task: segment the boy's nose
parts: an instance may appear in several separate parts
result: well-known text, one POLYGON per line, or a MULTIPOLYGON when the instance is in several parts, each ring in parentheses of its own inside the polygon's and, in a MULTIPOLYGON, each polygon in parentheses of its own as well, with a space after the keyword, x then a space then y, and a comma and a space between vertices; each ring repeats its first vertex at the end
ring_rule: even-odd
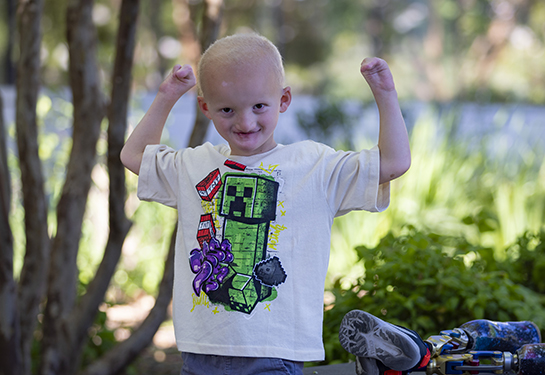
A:
POLYGON ((239 131, 244 132, 248 132, 254 129, 254 119, 252 115, 250 114, 243 114, 245 113, 238 115, 236 127, 239 131))

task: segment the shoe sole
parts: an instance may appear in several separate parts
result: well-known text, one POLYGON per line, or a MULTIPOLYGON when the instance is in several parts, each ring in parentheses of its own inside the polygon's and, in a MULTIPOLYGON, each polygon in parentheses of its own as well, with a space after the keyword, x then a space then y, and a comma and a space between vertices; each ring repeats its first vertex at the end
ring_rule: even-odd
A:
POLYGON ((417 364, 420 359, 420 351, 418 346, 414 340, 403 330, 372 315, 360 310, 353 310, 346 314, 341 324, 339 332, 339 339, 341 344, 346 351, 359 357, 373 358, 382 362, 385 366, 397 371, 403 371, 411 369, 417 364))

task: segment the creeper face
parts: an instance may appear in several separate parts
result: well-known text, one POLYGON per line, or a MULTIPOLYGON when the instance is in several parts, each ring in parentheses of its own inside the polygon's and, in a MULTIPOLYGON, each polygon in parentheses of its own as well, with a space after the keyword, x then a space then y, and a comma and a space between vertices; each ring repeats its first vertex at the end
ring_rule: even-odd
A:
POLYGON ((253 217, 253 211, 257 181, 252 178, 244 178, 240 177, 236 178, 230 177, 226 178, 227 183, 224 194, 221 215, 234 220, 253 217))
POLYGON ((276 202, 278 185, 275 181, 260 176, 238 175, 227 175, 225 177, 223 198, 220 211, 220 215, 232 220, 248 223, 262 223, 271 221, 275 219, 276 202))

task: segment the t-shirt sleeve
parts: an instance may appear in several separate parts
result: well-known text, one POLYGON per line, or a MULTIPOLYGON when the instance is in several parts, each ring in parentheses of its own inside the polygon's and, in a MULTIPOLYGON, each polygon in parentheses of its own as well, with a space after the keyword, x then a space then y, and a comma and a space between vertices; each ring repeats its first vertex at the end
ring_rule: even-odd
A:
POLYGON ((341 216, 353 210, 364 210, 374 212, 379 212, 384 210, 389 206, 390 192, 390 187, 389 182, 379 185, 380 167, 380 156, 378 147, 376 146, 370 150, 365 150, 358 152, 353 152, 337 151, 329 156, 325 167, 326 185, 325 187, 330 206, 335 213, 335 216, 341 216))
POLYGON ((138 198, 145 201, 152 201, 164 204, 170 207, 177 208, 178 174, 178 166, 182 151, 176 151, 164 145, 148 145, 145 150, 143 156, 139 174, 137 194, 138 198))

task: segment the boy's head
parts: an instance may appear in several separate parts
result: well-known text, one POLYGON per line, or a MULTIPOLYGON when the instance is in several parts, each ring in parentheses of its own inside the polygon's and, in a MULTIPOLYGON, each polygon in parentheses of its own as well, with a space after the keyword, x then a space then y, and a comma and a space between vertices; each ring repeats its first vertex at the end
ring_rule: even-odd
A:
POLYGON ((275 147, 274 132, 278 119, 279 113, 286 111, 291 101, 291 88, 283 87, 284 79, 284 71, 281 57, 276 47, 267 39, 256 34, 238 34, 218 40, 202 55, 198 70, 199 107, 208 118, 212 120, 217 131, 230 145, 232 155, 253 155, 268 151, 275 147))
POLYGON ((266 38, 254 33, 244 33, 229 36, 219 39, 208 48, 203 54, 199 62, 197 72, 198 76, 197 79, 198 95, 204 96, 206 87, 207 79, 212 77, 213 72, 225 67, 242 66, 249 64, 253 65, 258 64, 266 66, 270 69, 269 74, 273 75, 277 80, 280 86, 284 86, 284 70, 282 57, 275 45, 266 38))

